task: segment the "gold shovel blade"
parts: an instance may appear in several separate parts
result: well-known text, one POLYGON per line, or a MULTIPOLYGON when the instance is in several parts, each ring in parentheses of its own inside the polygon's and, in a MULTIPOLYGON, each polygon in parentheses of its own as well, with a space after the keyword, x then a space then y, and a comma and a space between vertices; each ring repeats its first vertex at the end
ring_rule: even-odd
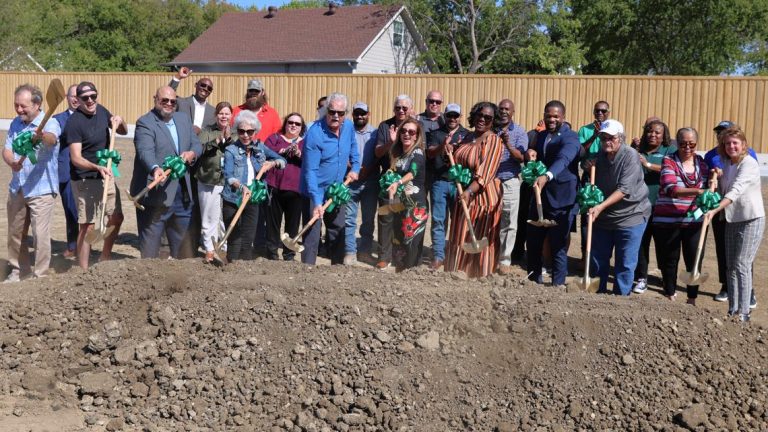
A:
POLYGON ((708 273, 702 272, 682 272, 678 277, 683 284, 691 286, 697 286, 702 284, 707 281, 709 276, 708 273))
POLYGON ((297 253, 301 253, 304 249, 303 245, 299 244, 297 239, 295 242, 286 232, 281 235, 281 239, 284 245, 291 250, 297 253))
POLYGON ((488 238, 484 237, 476 242, 469 241, 471 242, 466 242, 462 245, 462 249, 467 253, 472 254, 476 254, 481 252, 488 247, 488 238))

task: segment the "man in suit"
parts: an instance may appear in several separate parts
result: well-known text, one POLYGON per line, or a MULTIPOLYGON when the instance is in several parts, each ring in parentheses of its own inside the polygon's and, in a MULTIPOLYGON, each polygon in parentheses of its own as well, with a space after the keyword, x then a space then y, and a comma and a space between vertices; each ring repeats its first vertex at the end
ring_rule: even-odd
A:
POLYGON ((142 258, 157 258, 159 253, 161 235, 165 231, 173 258, 185 258, 193 256, 195 247, 193 233, 189 229, 194 211, 194 202, 191 197, 190 174, 186 173, 183 178, 177 179, 167 178, 161 166, 167 156, 180 156, 189 167, 202 152, 200 141, 194 131, 190 117, 185 113, 176 111, 177 98, 174 90, 169 85, 158 89, 154 98, 155 108, 137 120, 134 141, 136 153, 130 194, 135 195, 145 187, 148 181, 159 178, 161 183, 148 193, 142 202, 146 210, 137 210, 137 222, 139 234, 139 247, 142 258))
MULTIPOLYGON (((564 104, 556 99, 545 104, 544 115, 545 129, 537 134, 535 149, 527 149, 528 160, 541 160, 547 168, 545 175, 539 176, 533 185, 541 190, 544 218, 554 221, 557 225, 550 227, 529 226, 527 235, 529 279, 542 284, 542 252, 544 241, 548 236, 553 257, 553 268, 552 285, 559 286, 564 285, 567 272, 567 251, 571 224, 575 215, 578 180, 578 159, 580 148, 578 136, 564 123, 566 110, 564 104)), ((529 215, 537 217, 535 200, 531 200, 529 215)))
MULTIPOLYGON (((195 133, 199 135, 200 131, 207 126, 213 125, 216 121, 215 114, 215 109, 207 100, 213 90, 212 80, 204 76, 195 83, 195 93, 185 98, 178 98, 176 110, 188 114, 192 120, 195 133)), ((192 70, 186 67, 182 67, 170 81, 169 85, 175 92, 181 80, 191 76, 192 70)))

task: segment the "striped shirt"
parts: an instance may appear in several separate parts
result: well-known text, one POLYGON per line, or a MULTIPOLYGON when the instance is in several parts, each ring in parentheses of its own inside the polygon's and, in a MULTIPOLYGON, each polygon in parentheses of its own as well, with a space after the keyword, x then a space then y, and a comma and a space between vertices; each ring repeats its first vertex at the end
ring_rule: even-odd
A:
POLYGON ((663 158, 660 176, 660 185, 658 198, 653 210, 653 223, 687 225, 702 222, 696 220, 692 217, 687 217, 688 212, 693 212, 697 208, 695 204, 696 196, 673 197, 675 191, 681 188, 692 188, 701 189, 706 187, 708 183, 709 169, 703 158, 698 155, 694 155, 694 171, 690 173, 685 173, 677 152, 663 158))

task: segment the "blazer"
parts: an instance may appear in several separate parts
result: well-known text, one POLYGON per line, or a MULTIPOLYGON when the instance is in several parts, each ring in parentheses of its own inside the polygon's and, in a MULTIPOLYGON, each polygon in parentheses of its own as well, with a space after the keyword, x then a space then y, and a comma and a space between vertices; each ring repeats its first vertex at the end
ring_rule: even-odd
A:
POLYGON ((758 161, 747 155, 739 164, 734 165, 727 161, 723 161, 723 176, 719 183, 719 187, 724 197, 731 200, 732 204, 724 209, 725 217, 727 222, 742 222, 747 221, 765 216, 765 210, 763 206, 760 171, 758 161))
POLYGON ((539 132, 536 141, 537 159, 543 162, 553 177, 546 184, 542 192, 542 202, 546 211, 553 211, 557 213, 561 210, 570 211, 575 204, 578 185, 578 158, 580 150, 580 143, 577 134, 570 129, 567 125, 563 124, 544 149, 544 143, 548 134, 547 130, 539 132))
MULTIPOLYGON (((135 130, 134 142, 136 153, 130 191, 131 195, 137 195, 153 178, 153 171, 155 167, 161 166, 167 156, 176 156, 186 151, 194 151, 196 159, 202 152, 202 146, 192 127, 190 117, 186 114, 177 112, 172 115, 177 131, 179 143, 179 152, 177 150, 170 132, 164 121, 152 110, 138 119, 135 130)), ((152 189, 143 199, 143 204, 150 206, 162 206, 170 207, 174 201, 177 192, 179 188, 179 180, 169 179, 152 189)), ((185 177, 189 181, 190 175, 188 171, 185 177)))
MULTIPOLYGON (((195 101, 193 100, 194 96, 192 95, 184 98, 177 98, 176 111, 187 113, 194 122, 194 115, 195 101)), ((210 103, 206 102, 203 122, 200 128, 202 130, 207 126, 211 126, 216 123, 215 108, 210 103)), ((173 78, 168 85, 176 91, 180 82, 173 78)))

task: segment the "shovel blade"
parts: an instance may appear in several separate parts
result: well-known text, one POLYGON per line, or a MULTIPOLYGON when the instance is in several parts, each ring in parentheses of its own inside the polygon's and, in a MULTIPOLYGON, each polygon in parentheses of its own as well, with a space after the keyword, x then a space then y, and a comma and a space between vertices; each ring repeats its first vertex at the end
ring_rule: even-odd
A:
POLYGON ((378 215, 387 215, 391 213, 391 209, 389 205, 383 205, 379 207, 377 211, 378 215))
POLYGON ((215 237, 211 236, 211 241, 214 246, 213 256, 214 260, 217 264, 223 265, 227 265, 228 261, 226 257, 226 253, 222 249, 224 241, 220 243, 216 241, 215 237))
POLYGON ((304 249, 303 245, 299 244, 297 239, 295 242, 286 232, 281 235, 281 239, 284 245, 291 250, 297 253, 301 253, 304 249))
POLYGON ((543 226, 539 220, 527 220, 527 223, 533 225, 533 226, 537 226, 539 227, 543 226))
POLYGON ((582 279, 581 285, 581 289, 586 292, 594 294, 598 292, 599 288, 599 278, 594 279, 587 277, 582 279))
POLYGON ((479 253, 483 250, 488 247, 488 238, 484 237, 476 242, 467 242, 462 245, 462 249, 467 253, 471 254, 475 254, 479 253))
POLYGON ((678 276, 681 282, 686 285, 695 286, 700 285, 707 281, 708 277, 709 277, 708 273, 700 272, 683 272, 678 276))

